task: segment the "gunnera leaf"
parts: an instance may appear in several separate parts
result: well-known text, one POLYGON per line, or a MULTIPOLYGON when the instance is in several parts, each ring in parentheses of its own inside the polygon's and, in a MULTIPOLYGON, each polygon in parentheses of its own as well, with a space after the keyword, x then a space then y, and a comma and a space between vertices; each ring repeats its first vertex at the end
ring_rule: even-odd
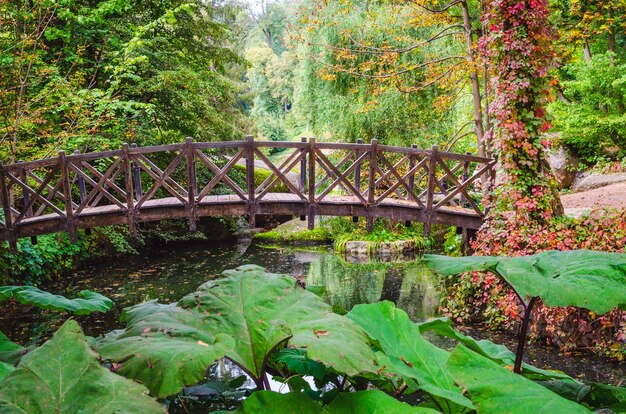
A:
POLYGON ((13 365, 18 362, 21 357, 29 350, 11 341, 4 333, 0 331, 0 362, 2 362, 13 365))
POLYGON ((23 304, 32 305, 44 309, 60 311, 67 311, 77 315, 87 315, 93 312, 107 312, 113 306, 113 302, 108 298, 98 293, 88 290, 84 290, 79 293, 79 298, 69 299, 63 296, 50 293, 31 286, 2 286, 0 289, 0 302, 12 298, 23 304))
POLYGON ((234 347, 234 340, 228 335, 206 332, 203 315, 179 307, 174 304, 164 305, 150 301, 126 309, 122 318, 127 322, 126 330, 114 331, 105 337, 97 340, 97 350, 108 360, 113 361, 116 372, 127 377, 140 381, 147 386, 152 394, 160 398, 175 394, 185 386, 194 385, 203 379, 206 371, 211 364, 225 355, 226 351, 234 347))
POLYGON ((447 364, 450 372, 456 382, 466 390, 469 397, 475 405, 478 414, 497 414, 506 413, 513 414, 548 413, 590 414, 589 410, 578 404, 562 397, 546 388, 531 381, 500 366, 496 363, 470 350, 463 345, 459 345, 450 356, 447 364))
POLYGON ((437 411, 427 408, 413 406, 399 401, 379 390, 371 390, 351 393, 339 393, 328 406, 324 407, 313 401, 305 393, 295 392, 284 394, 268 391, 255 392, 234 412, 240 414, 252 414, 273 412, 284 414, 371 414, 377 413, 394 414, 414 413, 419 414, 436 414, 437 411))
POLYGON ((18 367, 0 382, 0 412, 9 414, 16 413, 42 414, 105 413, 123 412, 140 414, 165 412, 164 407, 148 396, 148 390, 143 386, 113 373, 99 364, 97 354, 89 348, 79 324, 72 320, 67 320, 50 340, 23 357, 18 367))
MULTIPOLYGON (((244 369, 258 384, 271 352, 282 344, 287 344, 291 347, 306 349, 306 357, 349 375, 376 371, 374 354, 363 330, 352 321, 335 313, 322 299, 298 286, 292 277, 268 273, 261 267, 249 265, 223 273, 223 278, 206 283, 174 305, 160 305, 153 302, 131 308, 126 311, 127 329, 101 341, 98 349, 106 358, 120 365, 119 373, 144 381, 155 395, 163 396, 168 392, 177 392, 193 378, 202 378, 214 355, 199 362, 173 363, 170 356, 159 350, 169 340, 197 347, 197 341, 225 350, 225 355, 244 369), (163 367, 162 376, 170 379, 166 387, 154 382, 147 361, 140 361, 149 355, 151 366, 163 367), (184 373, 170 375, 170 371, 178 371, 180 363, 185 366, 184 373), (225 338, 218 335, 227 335, 235 341, 227 344, 225 338), (138 357, 135 353, 140 340, 142 350, 138 357), (157 343, 140 338, 159 338, 157 343)), ((190 355, 180 354, 185 362, 201 352, 193 351, 190 355)))
POLYGON ((449 352, 439 348, 429 342, 421 336, 419 326, 412 322, 404 311, 395 307, 392 302, 384 301, 379 303, 356 305, 347 316, 358 323, 374 341, 378 342, 385 356, 378 356, 379 364, 385 366, 387 372, 400 376, 413 389, 420 388, 429 393, 447 413, 468 411, 474 408, 470 400, 464 397, 461 391, 454 383, 454 379, 448 372, 446 363, 449 357, 449 352))
POLYGON ((3 362, 0 361, 0 381, 2 381, 9 374, 15 370, 14 366, 10 364, 3 362))
MULTIPOLYGON (((503 366, 513 366, 515 361, 515 354, 505 346, 485 339, 481 340, 477 340, 456 330, 451 327, 451 321, 447 318, 437 318, 425 322, 419 323, 417 325, 421 333, 431 331, 448 338, 455 340, 464 345, 473 351, 503 366)), ((546 381, 555 379, 573 382, 569 385, 584 386, 582 383, 561 372, 541 369, 522 362, 522 374, 529 379, 546 381)))
POLYGON ((472 270, 483 271, 491 271, 503 279, 526 301, 533 297, 539 297, 546 306, 553 307, 575 306, 588 309, 598 314, 606 313, 616 307, 626 309, 626 253, 609 253, 585 250, 574 250, 572 251, 549 251, 529 256, 513 257, 492 257, 488 256, 454 257, 435 255, 425 255, 424 260, 431 269, 444 275, 452 275, 472 270))

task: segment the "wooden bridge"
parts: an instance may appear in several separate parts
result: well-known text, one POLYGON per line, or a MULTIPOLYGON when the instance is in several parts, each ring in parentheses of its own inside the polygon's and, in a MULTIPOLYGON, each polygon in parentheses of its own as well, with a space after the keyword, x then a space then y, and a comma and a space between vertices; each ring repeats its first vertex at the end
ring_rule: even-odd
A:
POLYGON ((326 143, 304 138, 299 142, 256 141, 247 136, 246 140, 227 142, 194 142, 191 138, 180 144, 141 147, 125 145, 120 150, 68 155, 61 151, 58 157, 0 166, 0 179, 2 210, 0 214, 0 241, 8 241, 13 249, 17 239, 66 230, 75 241, 77 229, 125 223, 133 234, 137 223, 165 219, 188 218, 190 230, 195 230, 197 218, 209 216, 248 216, 253 227, 256 215, 299 215, 313 229, 315 215, 365 217, 370 230, 375 217, 424 222, 426 232, 434 222, 475 229, 483 223, 484 211, 480 204, 483 192, 493 180, 493 160, 470 155, 442 152, 434 145, 430 150, 380 145, 374 139, 370 144, 326 143), (273 162, 270 153, 281 153, 280 162, 273 162))

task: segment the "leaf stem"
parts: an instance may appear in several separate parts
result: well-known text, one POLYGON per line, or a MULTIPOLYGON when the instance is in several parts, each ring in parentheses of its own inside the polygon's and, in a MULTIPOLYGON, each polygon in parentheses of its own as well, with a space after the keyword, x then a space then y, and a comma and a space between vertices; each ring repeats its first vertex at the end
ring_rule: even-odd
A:
POLYGON ((523 319, 520 331, 518 337, 518 342, 514 367, 514 372, 519 374, 521 371, 522 358, 523 356, 526 339, 527 332, 533 306, 536 301, 539 297, 533 296, 528 303, 529 304, 524 304, 525 310, 523 319))

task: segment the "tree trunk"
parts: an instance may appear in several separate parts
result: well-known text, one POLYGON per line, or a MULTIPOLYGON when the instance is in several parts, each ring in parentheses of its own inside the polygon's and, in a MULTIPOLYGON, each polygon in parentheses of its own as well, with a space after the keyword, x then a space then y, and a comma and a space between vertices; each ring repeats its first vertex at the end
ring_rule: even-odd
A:
POLYGON ((589 40, 585 38, 583 42, 583 52, 584 58, 586 63, 590 63, 591 59, 591 53, 588 41, 589 40))
MULTIPOLYGON (((615 37, 614 28, 613 27, 609 27, 608 40, 608 50, 614 53, 615 53, 615 49, 616 47, 615 43, 616 41, 615 37)), ((614 11, 611 7, 609 10, 609 16, 611 20, 612 22, 614 18, 614 11)), ((613 26, 615 25, 610 25, 613 26)))
POLYGON ((471 80, 474 111, 474 122, 477 139, 478 149, 478 155, 482 157, 486 156, 486 151, 484 139, 484 130, 482 112, 482 101, 480 91, 479 79, 475 65, 475 59, 473 45, 473 37, 470 17, 468 7, 466 1, 461 1, 461 5, 463 17, 467 49, 467 59, 470 66, 470 80, 471 80))

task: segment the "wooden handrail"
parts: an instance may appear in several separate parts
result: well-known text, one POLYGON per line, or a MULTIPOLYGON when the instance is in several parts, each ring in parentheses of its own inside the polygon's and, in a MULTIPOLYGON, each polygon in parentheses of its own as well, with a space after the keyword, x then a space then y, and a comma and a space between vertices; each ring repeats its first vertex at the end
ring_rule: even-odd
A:
POLYGON ((138 222, 162 219, 187 217, 191 231, 195 230, 197 218, 208 215, 248 215, 253 226, 256 214, 286 213, 290 207, 292 213, 308 219, 309 228, 313 228, 315 215, 344 215, 367 218, 367 228, 371 229, 375 218, 379 216, 425 222, 427 232, 431 222, 447 222, 475 228, 484 214, 484 209, 477 200, 492 184, 494 178, 493 159, 441 151, 435 146, 429 149, 380 145, 374 140, 370 143, 336 143, 318 142, 313 138, 292 142, 258 141, 248 137, 244 140, 224 142, 196 142, 189 137, 184 143, 141 147, 124 144, 122 149, 90 153, 60 153, 58 157, 0 166, 0 198, 3 213, 0 217, 0 240, 8 240, 13 247, 18 238, 62 230, 68 231, 74 241, 76 228, 88 228, 106 224, 127 223, 132 234, 138 222), (286 156, 278 163, 266 151, 272 148, 284 150, 286 156), (261 183, 254 179, 258 168, 270 174, 261 183), (240 187, 241 171, 245 173, 245 188, 240 187))

